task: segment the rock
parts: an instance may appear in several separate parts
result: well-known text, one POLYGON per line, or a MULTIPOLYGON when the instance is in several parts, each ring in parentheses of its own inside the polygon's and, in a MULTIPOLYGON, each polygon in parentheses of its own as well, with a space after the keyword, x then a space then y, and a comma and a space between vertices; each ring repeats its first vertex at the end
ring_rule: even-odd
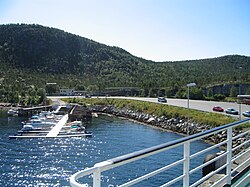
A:
MULTIPOLYGON (((127 107, 125 107, 121 109, 119 109, 112 105, 96 105, 98 106, 93 106, 92 105, 91 110, 97 112, 101 112, 109 114, 112 114, 116 116, 124 117, 132 119, 149 124, 153 126, 161 127, 161 128, 184 134, 187 134, 187 128, 188 122, 187 124, 186 118, 182 118, 178 117, 169 119, 165 116, 158 117, 158 116, 148 114, 133 110, 127 107)), ((212 128, 209 125, 196 123, 194 122, 190 122, 189 125, 189 134, 194 134, 208 130, 212 128)), ((222 142, 220 140, 224 140, 228 137, 226 131, 224 131, 216 135, 212 135, 208 137, 204 138, 214 143, 222 142)), ((244 141, 247 139, 243 138, 234 142, 234 145, 239 145, 239 143, 244 141)), ((238 134, 238 131, 233 130, 233 134, 238 134)))
POLYGON ((147 121, 148 123, 155 122, 155 118, 153 117, 149 118, 147 121))

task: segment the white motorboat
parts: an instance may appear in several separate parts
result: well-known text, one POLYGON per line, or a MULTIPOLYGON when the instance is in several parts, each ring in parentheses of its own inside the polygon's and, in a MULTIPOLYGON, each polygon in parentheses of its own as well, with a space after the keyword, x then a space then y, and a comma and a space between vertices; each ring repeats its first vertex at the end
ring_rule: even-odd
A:
POLYGON ((9 117, 10 116, 17 116, 18 115, 18 111, 14 109, 9 109, 7 113, 9 117))
POLYGON ((41 128, 35 128, 34 126, 30 125, 26 125, 28 124, 24 125, 22 129, 21 130, 22 132, 33 131, 39 131, 43 129, 41 128))
POLYGON ((44 126, 52 126, 56 124, 56 122, 52 121, 44 121, 40 119, 31 119, 26 122, 21 122, 25 125, 32 125, 33 127, 44 126))

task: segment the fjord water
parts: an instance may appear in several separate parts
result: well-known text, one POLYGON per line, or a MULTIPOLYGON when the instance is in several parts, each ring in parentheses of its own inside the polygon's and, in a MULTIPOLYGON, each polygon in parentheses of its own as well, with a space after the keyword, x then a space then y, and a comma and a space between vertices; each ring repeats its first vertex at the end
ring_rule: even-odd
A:
MULTIPOLYGON (((13 139, 9 140, 8 136, 13 134, 21 128, 21 121, 26 119, 18 117, 0 117, 0 150, 0 169, 1 173, 0 178, 0 186, 69 186, 69 177, 76 172, 88 167, 92 167, 95 163, 109 159, 156 145, 180 138, 183 136, 174 133, 166 132, 134 122, 113 117, 101 116, 92 120, 92 122, 86 125, 87 130, 93 132, 93 138, 63 138, 45 139, 41 138, 37 139, 13 139)), ((172 150, 150 157, 145 160, 136 161, 131 164, 119 167, 113 170, 102 173, 102 186, 116 186, 127 181, 132 179, 136 176, 140 176, 162 166, 166 165, 172 161, 183 157, 183 147, 179 147, 172 150)), ((171 179, 175 178, 181 174, 183 165, 179 165, 168 171, 158 175, 135 186, 158 186, 171 179)), ((198 140, 191 147, 191 152, 204 149, 210 145, 198 140)), ((203 161, 205 155, 203 155, 191 161, 192 168, 203 161)), ((201 171, 191 175, 191 182, 201 177, 201 171)), ((84 183, 91 181, 91 177, 87 177, 79 181, 84 183)), ((182 185, 181 182, 174 186, 182 185)), ((219 151, 218 148, 212 152, 219 151)))

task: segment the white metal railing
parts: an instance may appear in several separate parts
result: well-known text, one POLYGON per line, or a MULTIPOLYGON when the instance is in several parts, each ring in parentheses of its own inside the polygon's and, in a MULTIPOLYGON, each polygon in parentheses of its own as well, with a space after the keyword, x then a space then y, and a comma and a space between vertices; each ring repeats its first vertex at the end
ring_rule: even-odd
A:
POLYGON ((112 169, 116 167, 130 163, 134 161, 148 157, 179 146, 184 146, 183 158, 170 164, 139 177, 123 184, 119 187, 131 186, 162 172, 167 170, 179 164, 183 164, 183 174, 173 179, 162 185, 162 187, 169 186, 177 182, 182 180, 183 186, 185 187, 189 186, 193 187, 197 186, 205 181, 212 176, 224 169, 226 169, 226 173, 224 177, 223 177, 217 181, 212 185, 215 186, 225 184, 231 185, 232 179, 232 175, 241 168, 247 164, 249 168, 250 158, 247 159, 237 166, 236 168, 232 169, 232 164, 235 160, 240 158, 247 154, 250 154, 250 147, 249 149, 250 140, 248 136, 250 132, 250 130, 233 137, 232 128, 236 127, 242 124, 249 122, 250 118, 248 118, 243 120, 218 127, 199 133, 176 140, 139 151, 128 154, 104 161, 96 164, 91 168, 87 168, 74 174, 70 178, 70 184, 72 187, 85 186, 89 185, 77 183, 77 179, 91 175, 93 176, 93 187, 101 187, 101 172, 112 169), (190 145, 193 141, 201 139, 218 133, 222 131, 227 131, 227 139, 224 141, 202 150, 191 155, 190 152, 190 145), (205 163, 202 163, 198 166, 191 170, 190 169, 190 160, 196 157, 222 145, 226 145, 226 149, 224 153, 205 163), (193 173, 214 162, 224 157, 226 157, 226 163, 190 185, 190 180, 189 176, 193 173), (244 136, 245 137, 245 141, 239 145, 233 148, 231 147, 233 146, 232 142, 244 136), (241 148, 236 155, 232 152, 241 148))

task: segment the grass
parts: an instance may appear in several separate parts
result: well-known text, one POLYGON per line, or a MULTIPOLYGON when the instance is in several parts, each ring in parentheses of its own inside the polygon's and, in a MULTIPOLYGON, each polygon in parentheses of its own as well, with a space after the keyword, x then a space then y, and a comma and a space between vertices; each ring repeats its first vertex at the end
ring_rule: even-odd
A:
MULTIPOLYGON (((187 108, 179 107, 148 102, 132 100, 121 99, 105 98, 102 99, 98 98, 77 99, 73 98, 75 99, 64 99, 64 101, 71 103, 80 103, 90 105, 113 105, 117 107, 118 108, 122 108, 126 107, 137 111, 149 114, 153 114, 160 117, 161 116, 165 116, 169 118, 174 118, 178 117, 184 119, 186 119, 188 115, 188 111, 187 108)), ((189 109, 189 115, 190 121, 193 121, 201 124, 205 124, 210 126, 213 127, 219 126, 237 121, 237 119, 221 114, 219 114, 211 112, 205 112, 197 110, 191 109, 189 109)), ((246 123, 248 124, 244 124, 239 128, 250 128, 250 123, 246 123)))

